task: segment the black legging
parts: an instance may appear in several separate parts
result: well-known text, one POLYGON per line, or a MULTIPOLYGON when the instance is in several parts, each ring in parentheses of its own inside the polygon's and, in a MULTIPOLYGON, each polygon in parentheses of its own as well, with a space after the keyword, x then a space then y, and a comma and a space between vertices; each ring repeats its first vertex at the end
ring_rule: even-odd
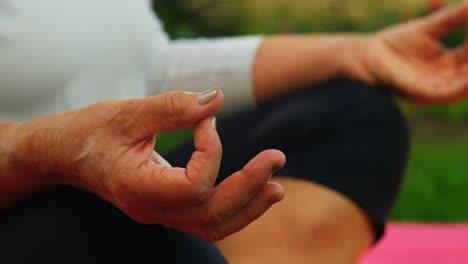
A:
MULTIPOLYGON (((218 128, 223 144, 224 153, 219 181, 239 169, 250 159, 263 149, 274 148, 282 150, 287 156, 287 166, 276 174, 304 179, 321 184, 342 193, 363 209, 374 223, 376 241, 382 236, 387 217, 399 190, 408 150, 408 130, 402 115, 383 91, 360 84, 341 81, 335 81, 317 87, 313 87, 258 107, 220 120, 218 128)), ((112 206, 90 194, 70 188, 63 188, 42 193, 1 214, 0 220, 0 263, 44 263, 57 262, 96 263, 225 263, 224 258, 215 245, 157 225, 149 226, 138 225, 112 206)), ((184 166, 194 149, 191 143, 173 151, 165 157, 175 166, 184 166)))

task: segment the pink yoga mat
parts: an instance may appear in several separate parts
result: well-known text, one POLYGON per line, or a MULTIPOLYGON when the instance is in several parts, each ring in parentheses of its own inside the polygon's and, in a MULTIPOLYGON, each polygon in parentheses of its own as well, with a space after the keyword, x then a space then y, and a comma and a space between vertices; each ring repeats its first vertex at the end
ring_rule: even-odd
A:
POLYGON ((468 224, 452 224, 448 225, 428 224, 391 224, 388 228, 386 234, 381 243, 371 250, 367 256, 362 260, 361 264, 458 264, 468 264, 468 224))

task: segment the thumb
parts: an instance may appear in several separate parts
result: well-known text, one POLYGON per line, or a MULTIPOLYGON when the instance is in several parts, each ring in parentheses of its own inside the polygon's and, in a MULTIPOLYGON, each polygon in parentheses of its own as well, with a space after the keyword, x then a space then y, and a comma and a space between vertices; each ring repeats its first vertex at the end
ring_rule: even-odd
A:
POLYGON ((156 133, 164 132, 192 126, 206 118, 215 115, 221 109, 224 99, 223 93, 218 88, 201 93, 192 93, 179 91, 175 92, 171 92, 138 100, 131 105, 135 105, 133 113, 130 115, 132 120, 128 122, 133 124, 125 130, 135 139, 139 139, 147 137, 156 133))

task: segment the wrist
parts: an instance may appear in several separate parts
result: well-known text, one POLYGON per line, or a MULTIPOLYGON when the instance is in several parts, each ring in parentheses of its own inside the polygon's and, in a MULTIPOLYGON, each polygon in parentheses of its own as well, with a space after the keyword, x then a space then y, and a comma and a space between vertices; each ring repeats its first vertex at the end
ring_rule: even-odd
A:
POLYGON ((45 175, 44 170, 34 164, 25 157, 29 156, 22 154, 18 146, 23 145, 19 141, 22 128, 25 125, 22 123, 4 123, 0 125, 0 209, 4 209, 36 192, 40 191, 47 186, 47 181, 45 175))
POLYGON ((340 65, 339 69, 341 77, 352 80, 365 83, 371 85, 375 85, 377 82, 372 70, 372 64, 369 56, 373 39, 373 35, 355 34, 343 35, 342 38, 339 42, 340 47, 336 49, 339 53, 338 57, 340 58, 340 65))
POLYGON ((17 128, 22 124, 18 123, 0 123, 0 180, 8 177, 12 177, 13 174, 16 174, 15 157, 15 135, 17 128))
POLYGON ((11 162, 11 166, 15 172, 28 181, 31 186, 37 189, 42 189, 59 184, 55 167, 57 163, 57 155, 55 155, 57 146, 59 146, 59 142, 55 142, 57 133, 52 132, 55 122, 50 117, 46 117, 29 122, 17 124, 10 134, 11 147, 10 152, 11 162))
MULTIPOLYGON (((98 144, 93 141, 88 141, 92 134, 96 131, 98 124, 89 118, 84 123, 82 117, 81 110, 72 111, 44 117, 31 122, 22 124, 18 129, 16 140, 16 155, 18 163, 26 174, 30 174, 35 179, 36 185, 45 188, 57 186, 72 186, 94 192, 95 179, 88 177, 86 171, 90 170, 88 162, 92 144, 98 144)), ((88 111, 85 116, 90 116, 97 113, 86 108, 88 111)))

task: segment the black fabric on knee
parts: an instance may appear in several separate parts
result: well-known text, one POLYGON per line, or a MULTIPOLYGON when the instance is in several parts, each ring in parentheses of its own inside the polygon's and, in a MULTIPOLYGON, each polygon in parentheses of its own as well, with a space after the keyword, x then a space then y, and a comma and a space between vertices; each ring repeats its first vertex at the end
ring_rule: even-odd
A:
MULTIPOLYGON (((224 153, 218 182, 240 169, 252 158, 263 150, 272 148, 282 150, 287 156, 287 166, 276 174, 305 179, 326 186, 343 194, 353 201, 367 213, 375 225, 375 237, 377 241, 383 233, 386 219, 398 193, 407 158, 409 142, 409 135, 406 123, 401 113, 386 93, 381 90, 358 83, 343 81, 335 81, 316 87, 312 87, 275 101, 260 106, 253 110, 240 113, 220 120, 218 130, 222 140, 224 153)), ((173 165, 184 167, 193 150, 193 145, 186 145, 171 153, 167 157, 173 165)))
POLYGON ((3 213, 0 217, 0 264, 16 263, 133 263, 227 263, 216 246, 205 241, 199 240, 177 231, 156 225, 139 225, 111 205, 95 196, 82 191, 69 188, 65 188, 46 192, 35 196, 25 201, 21 204, 3 213))
POLYGON ((297 152, 296 159, 298 164, 295 170, 282 172, 288 175, 295 176, 298 171, 309 179, 329 187, 342 193, 356 203, 368 214, 375 225, 375 237, 376 241, 383 235, 386 220, 398 194, 406 164, 409 147, 409 132, 405 121, 401 113, 388 96, 376 89, 359 84, 351 83, 345 86, 338 84, 330 87, 335 96, 341 93, 344 97, 336 99, 338 104, 342 102, 342 108, 328 113, 333 117, 329 118, 325 126, 326 132, 319 138, 314 138, 316 131, 310 131, 307 136, 302 138, 303 146, 302 150, 297 152), (359 96, 351 96, 351 92, 359 92, 359 96))

